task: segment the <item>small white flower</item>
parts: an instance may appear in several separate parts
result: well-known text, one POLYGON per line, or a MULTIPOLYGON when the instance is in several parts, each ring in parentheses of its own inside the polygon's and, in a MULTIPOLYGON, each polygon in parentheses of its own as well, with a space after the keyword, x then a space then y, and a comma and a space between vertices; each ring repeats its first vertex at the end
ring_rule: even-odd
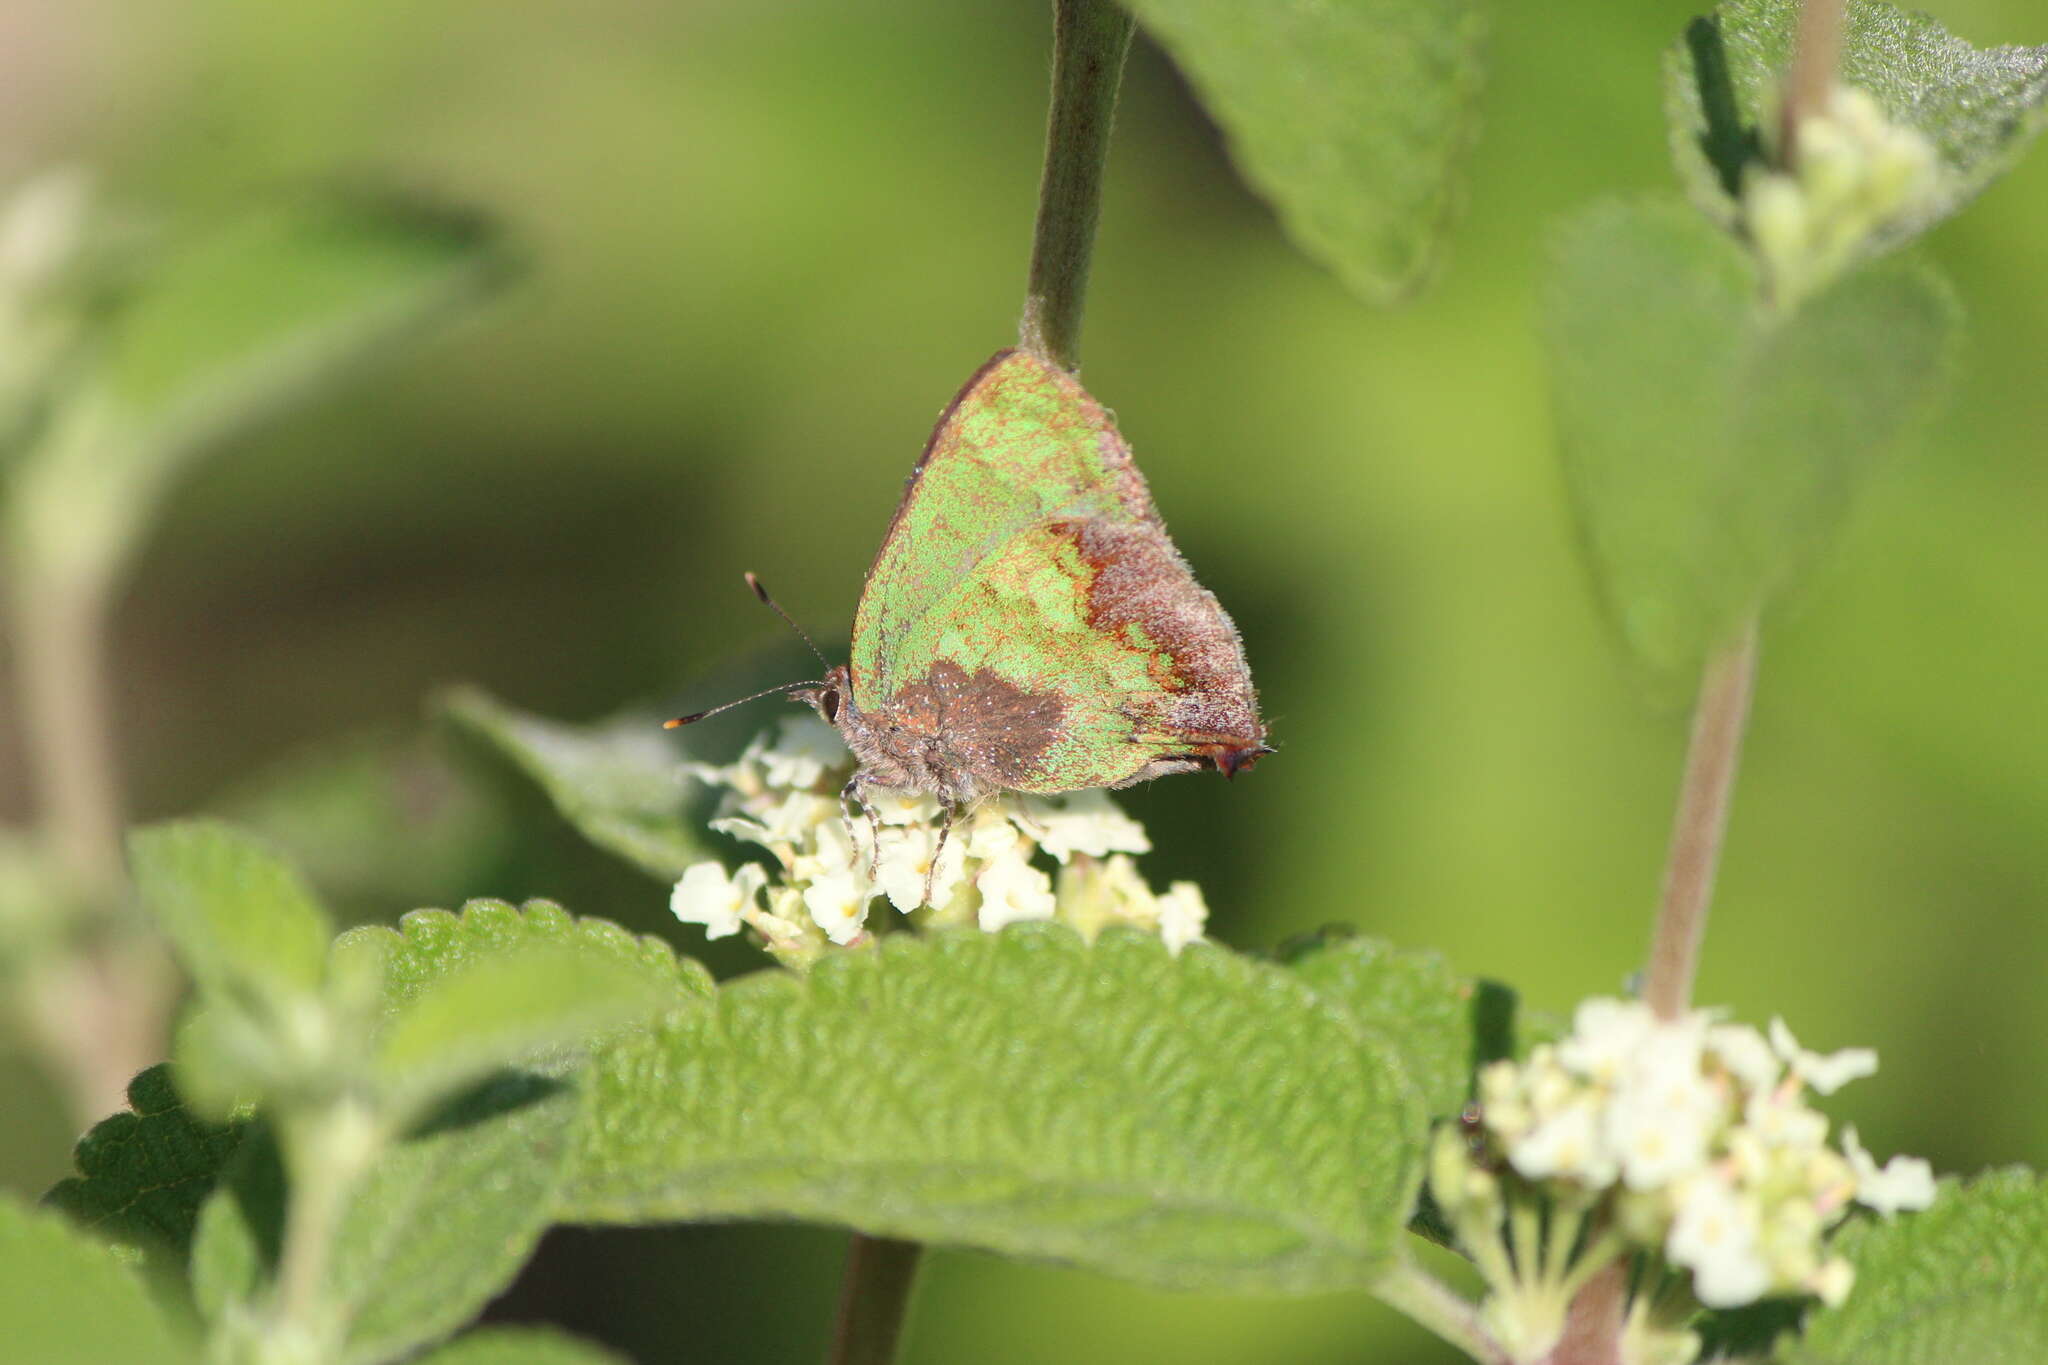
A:
POLYGON ((1208 911, 1199 886, 1192 882, 1173 882, 1167 892, 1157 898, 1160 936, 1170 953, 1176 955, 1188 944, 1200 940, 1204 934, 1208 911))
POLYGON ((1682 1190, 1665 1252, 1672 1263, 1692 1270, 1695 1296, 1707 1307, 1733 1307, 1751 1302, 1771 1289, 1771 1270, 1759 1251, 1760 1218, 1754 1198, 1737 1194, 1722 1178, 1705 1172, 1688 1181, 1682 1190))
POLYGON ((1820 1148, 1826 1139, 1827 1118, 1804 1103, 1796 1091, 1782 1086, 1769 1091, 1754 1093, 1745 1101, 1743 1122, 1745 1130, 1766 1147, 1809 1151, 1820 1148))
POLYGON ((1630 1088, 1616 1095, 1607 1109, 1604 1136, 1620 1163, 1623 1176, 1630 1189, 1647 1190, 1673 1183, 1703 1166, 1713 1137, 1720 1126, 1723 1109, 1720 1097, 1709 1083, 1696 1076, 1689 1079, 1673 1076, 1630 1088))
POLYGON ((982 899, 978 914, 979 926, 986 931, 995 931, 1013 922, 1051 919, 1057 904, 1046 872, 1031 866, 1023 855, 1005 854, 990 861, 981 871, 975 883, 982 899))
POLYGON ((1930 1163, 1923 1159, 1896 1155, 1880 1169, 1871 1155, 1861 1144, 1856 1129, 1850 1125, 1843 1133, 1844 1151, 1856 1180, 1855 1201, 1889 1217, 1899 1211, 1925 1209, 1934 1202, 1937 1191, 1930 1163))
POLYGON ((1590 1096, 1568 1105, 1544 1120, 1508 1149, 1509 1159, 1517 1171, 1531 1179, 1567 1178, 1597 1190, 1613 1183, 1617 1165, 1602 1138, 1597 1104, 1590 1096))
POLYGON ((833 943, 843 945, 859 937, 863 929, 868 904, 876 890, 864 876, 848 869, 815 878, 803 892, 803 902, 813 921, 833 943))
POLYGON ((927 903, 927 886, 931 892, 929 903, 942 907, 950 900, 965 874, 959 845, 949 839, 937 871, 933 870, 932 857, 937 840, 937 831, 927 826, 885 827, 876 872, 876 883, 897 911, 907 913, 927 903))
POLYGON ((806 714, 787 718, 781 722, 779 736, 773 745, 760 754, 763 777, 769 787, 792 788, 812 788, 820 782, 827 771, 845 765, 849 753, 837 731, 817 716, 806 714))
POLYGON ((1829 1308, 1839 1307, 1847 1298, 1853 1286, 1855 1275, 1854 1268, 1845 1258, 1837 1257, 1824 1262, 1803 1286, 1829 1308))
MULTIPOLYGON (((970 857, 985 860, 995 859, 1026 844, 1025 838, 996 804, 990 804, 957 821, 950 837, 960 843, 970 857)), ((1030 850, 1026 848, 1023 855, 1028 857, 1030 850)))
POLYGON ((705 925, 707 939, 734 935, 741 929, 743 912, 753 908, 757 894, 766 883, 765 873, 757 864, 743 864, 737 873, 729 874, 723 864, 716 861, 696 863, 687 869, 672 891, 670 909, 680 921, 705 925))
POLYGON ((1572 1072, 1602 1085, 1615 1084, 1655 1022, 1653 1012, 1641 1002, 1599 997, 1584 1000, 1574 1013, 1574 1033, 1557 1046, 1558 1060, 1572 1072))
POLYGON ((1819 1054, 1802 1049, 1781 1018, 1774 1017, 1770 1025, 1770 1038, 1773 1049, 1792 1071, 1821 1095, 1831 1094, 1849 1082, 1874 1074, 1879 1069, 1876 1051, 1864 1048, 1845 1049, 1832 1054, 1819 1054))
POLYGON ((1706 1039, 1706 1048, 1749 1093, 1767 1091, 1777 1084, 1781 1071, 1779 1060, 1758 1030, 1746 1025, 1720 1024, 1709 1028, 1706 1039))
POLYGON ((885 788, 871 788, 866 794, 869 807, 884 826, 934 826, 940 819, 943 808, 935 797, 920 792, 885 788))
POLYGON ((1055 799, 1025 798, 1020 802, 1016 818, 1025 831, 1062 865, 1075 853, 1101 858, 1113 853, 1147 853, 1152 846, 1142 826, 1117 808, 1105 790, 1093 789, 1055 799))

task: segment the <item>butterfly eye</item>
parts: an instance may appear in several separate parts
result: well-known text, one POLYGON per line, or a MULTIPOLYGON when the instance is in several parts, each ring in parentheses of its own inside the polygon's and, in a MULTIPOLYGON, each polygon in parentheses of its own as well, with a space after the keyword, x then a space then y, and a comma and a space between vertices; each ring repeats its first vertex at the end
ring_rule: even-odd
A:
POLYGON ((840 702, 838 690, 828 688, 821 692, 819 699, 819 708, 824 719, 830 724, 837 724, 840 702))

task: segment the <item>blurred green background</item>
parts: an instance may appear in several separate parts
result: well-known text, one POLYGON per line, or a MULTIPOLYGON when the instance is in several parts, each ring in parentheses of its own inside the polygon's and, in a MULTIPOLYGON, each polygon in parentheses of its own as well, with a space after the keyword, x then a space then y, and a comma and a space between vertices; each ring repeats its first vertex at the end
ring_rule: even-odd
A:
MULTIPOLYGON (((534 267, 521 291, 431 348, 239 443, 182 485, 120 608, 115 648, 121 749, 137 817, 264 805, 260 790, 291 786, 309 846, 327 808, 302 773, 361 734, 410 735, 432 688, 466 678, 544 714, 589 719, 636 700, 696 708, 732 694, 704 672, 788 642, 739 582, 753 568, 830 649, 843 639, 869 558, 937 408, 1015 326, 1041 146, 1049 19, 1040 1, 716 4, 11 0, 0 26, 0 183, 60 161, 91 166, 109 197, 198 220, 305 180, 367 176, 471 203, 502 219, 534 267)), ((1501 5, 1481 141, 1443 278, 1405 311, 1370 312, 1285 244, 1173 70, 1140 38, 1114 147, 1085 346, 1089 387, 1117 410, 1183 550, 1242 625, 1280 752, 1245 781, 1170 780, 1127 799, 1157 839, 1151 876, 1201 879, 1222 941, 1252 948, 1334 919, 1447 954, 1462 971, 1507 979, 1543 1008, 1618 989, 1643 950, 1683 737, 1683 716, 1641 695, 1602 632, 1563 512, 1531 315, 1547 223, 1595 196, 1669 189, 1656 60, 1696 3, 1501 5)), ((1813 1046, 1876 1045, 1886 1069, 1833 1102, 1876 1150, 1926 1153, 1945 1171, 2048 1158, 2041 971, 2048 958, 2048 293, 2048 167, 2039 156, 1930 241, 1971 316, 1966 374, 1941 426, 1878 480, 1817 582, 1767 629, 1758 703, 1699 994, 1759 1022, 1781 1011, 1813 1046)), ((1222 1301, 1156 1295, 1069 1272, 937 1254, 917 1307, 910 1361, 1442 1361, 1450 1354, 1370 1300, 1222 1301)), ((841 1236, 802 1228, 559 1232, 497 1313, 558 1320, 647 1360, 812 1360, 827 1329, 841 1236)), ((361 916, 481 894, 542 895, 699 947, 664 918, 665 891, 555 831, 367 865, 315 863, 333 897, 361 916)), ((0 1183, 36 1194, 66 1169, 69 1123, 27 1057, 1 1060, 0 1183)), ((2048 41, 2048 19, 2031 0, 1941 0, 1935 15, 1972 42, 2048 41)), ((0 817, 27 818, 17 734, 0 733, 0 817)), ((427 784, 424 808, 488 826, 427 784)))

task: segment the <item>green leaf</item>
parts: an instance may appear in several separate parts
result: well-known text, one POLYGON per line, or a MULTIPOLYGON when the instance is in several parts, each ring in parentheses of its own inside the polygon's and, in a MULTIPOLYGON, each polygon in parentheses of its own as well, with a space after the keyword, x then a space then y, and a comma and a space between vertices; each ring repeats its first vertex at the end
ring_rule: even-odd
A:
POLYGON ((849 1224, 867 1232, 1058 1261, 1164 1287, 1307 1292, 1365 1285, 1387 1264, 1419 1188, 1426 1120, 1396 1057, 1290 972, 1199 943, 1173 958, 1155 937, 1112 930, 1090 946, 1062 926, 1030 923, 993 936, 975 931, 889 936, 871 949, 829 955, 805 978, 770 970, 722 987, 713 1005, 676 1010, 655 1032, 607 1046, 591 1065, 592 1118, 561 1218, 583 1222, 788 1216, 849 1224))
POLYGON ((418 1365, 626 1365, 625 1358, 600 1347, 548 1329, 525 1327, 483 1329, 466 1334, 419 1359, 418 1365))
POLYGON ((58 1214, 31 1212, 7 1197, 0 1197, 0 1324, 4 1324, 6 1358, 36 1365, 165 1365, 196 1360, 196 1352, 177 1336, 134 1272, 119 1261, 114 1252, 71 1227, 58 1214))
POLYGON ((200 1210, 241 1138, 240 1125, 205 1124, 181 1108, 165 1064, 138 1073, 127 1089, 130 1112, 116 1114, 95 1125, 77 1144, 73 1159, 80 1174, 56 1184, 44 1201, 133 1259, 166 1250, 182 1266, 200 1210))
POLYGON ((38 568, 105 576, 131 551, 170 480, 190 459, 333 383, 364 362, 386 359, 424 331, 466 308, 507 276, 507 256, 486 224, 442 208, 385 197, 327 195, 269 207, 200 234, 148 262, 97 335, 94 361, 20 470, 12 509, 14 529, 38 568))
POLYGON ((684 818, 688 781, 678 751, 664 739, 658 718, 632 713, 589 727, 552 722, 514 709, 473 688, 450 692, 440 703, 440 712, 462 734, 482 743, 538 783, 563 817, 592 842, 667 882, 703 858, 694 823, 684 818))
POLYGON ((133 874, 141 900, 154 914, 203 992, 228 1003, 250 995, 275 1003, 318 991, 331 929, 326 915, 293 867, 263 844, 238 829, 218 821, 190 820, 152 826, 136 831, 129 840, 133 874))
POLYGON ((1745 252, 1725 234, 1674 203, 1601 205, 1574 218, 1559 235, 1544 309, 1552 385, 1568 489, 1598 589, 1625 641, 1651 674, 1667 681, 1693 678, 1704 655, 1746 618, 1796 583, 1843 516, 1852 494, 1901 437, 1931 412, 1944 388, 1958 325, 1956 304, 1939 278, 1909 262, 1885 261, 1852 273, 1786 317, 1764 311, 1745 252))
POLYGON ((1282 962, 1328 1002, 1343 1010, 1359 1030, 1399 1058, 1433 1119, 1454 1116, 1466 1102, 1477 1061, 1482 1007, 1493 1010, 1499 997, 1459 981, 1438 954, 1402 952, 1385 942, 1333 929, 1283 947, 1282 962))
MULTIPOLYGON (((1885 240, 1895 244, 1921 233, 1955 212, 2012 164, 2048 119, 2048 46, 1975 49, 1928 17, 1869 0, 1853 0, 1847 7, 1840 80, 1870 92, 1891 120, 1922 132, 1938 150, 1941 169, 1936 193, 1918 212, 1888 229, 1885 240)), ((1776 86, 1792 55, 1799 0, 1729 0, 1692 25, 1665 57, 1665 100, 1674 160, 1688 193, 1709 215, 1726 224, 1734 223, 1740 166, 1760 154, 1759 129, 1770 116, 1776 86)))
POLYGON ((1864 1221, 1845 1229, 1831 1244, 1857 1267, 1854 1291, 1840 1308, 1812 1313, 1803 1336, 1782 1354, 1787 1365, 1930 1365, 1935 1361, 1974 1365, 2034 1365, 2048 1358, 2048 1188, 2037 1173, 2015 1168, 1983 1175, 1963 1186, 1946 1181, 1933 1208, 1887 1221, 1864 1221))
POLYGON ((1272 0, 1253 6, 1230 0, 1132 0, 1139 23, 1169 51, 1224 132, 1244 177, 1274 205, 1285 227, 1305 252, 1336 271, 1349 287, 1372 303, 1393 301, 1424 278, 1455 203, 1455 175, 1472 137, 1478 99, 1484 14, 1480 0, 1272 0))

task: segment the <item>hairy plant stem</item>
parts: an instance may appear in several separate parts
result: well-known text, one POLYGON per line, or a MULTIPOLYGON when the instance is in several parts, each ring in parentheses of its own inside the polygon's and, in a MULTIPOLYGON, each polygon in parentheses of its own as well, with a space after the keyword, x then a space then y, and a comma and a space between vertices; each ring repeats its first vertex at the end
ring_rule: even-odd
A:
POLYGON ((850 1241, 828 1365, 889 1365, 895 1358, 923 1250, 919 1243, 854 1233, 850 1241))
POLYGON ((1845 0, 1802 0, 1792 60, 1783 80, 1780 113, 1780 161, 1789 168, 1798 160, 1798 130, 1803 121, 1825 110, 1830 101, 1842 44, 1845 0))
POLYGON ((359 1104, 345 1099, 286 1115, 279 1123, 289 1185, 284 1237, 263 1360, 322 1361, 335 1357, 345 1325, 328 1296, 326 1280, 332 1251, 352 1192, 385 1144, 385 1131, 376 1118, 359 1104))
POLYGON ((1645 999, 1660 1019, 1675 1020, 1687 1011, 1718 864, 1753 686, 1758 644, 1754 618, 1743 625, 1733 640, 1709 657, 1698 696, 1645 986, 1645 999))
MULTIPOLYGON (((1054 50, 1046 149, 1020 336, 1020 346, 1070 371, 1078 368, 1080 334, 1114 111, 1134 25, 1131 15, 1109 0, 1053 0, 1054 50)), ((830 1354, 829 1365, 888 1365, 895 1357, 922 1250, 918 1243, 854 1233, 851 1238, 830 1354)))
POLYGON ((1566 1316, 1564 1332, 1546 1365, 1620 1365, 1621 1338, 1626 1318, 1627 1290, 1627 1264, 1618 1258, 1598 1270, 1575 1295, 1566 1316))
POLYGON ((1495 1340, 1482 1321, 1479 1308, 1422 1269, 1405 1262, 1374 1283, 1373 1294, 1482 1365, 1513 1365, 1508 1352, 1495 1340))
POLYGON ((1020 337, 1021 346, 1068 370, 1078 369, 1080 332, 1115 106, 1133 30, 1131 14, 1109 0, 1054 0, 1054 55, 1046 153, 1020 337))

